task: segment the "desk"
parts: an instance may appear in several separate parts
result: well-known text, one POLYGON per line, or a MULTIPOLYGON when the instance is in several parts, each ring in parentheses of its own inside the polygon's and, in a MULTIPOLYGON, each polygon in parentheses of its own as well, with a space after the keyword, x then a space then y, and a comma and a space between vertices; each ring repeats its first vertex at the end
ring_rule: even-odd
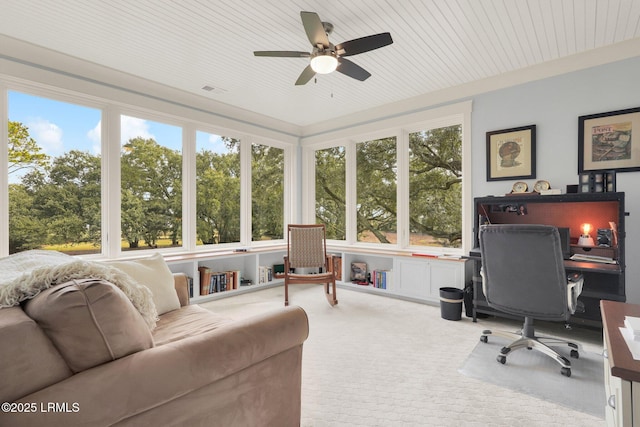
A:
MULTIPOLYGON (((585 312, 575 314, 571 319, 572 323, 598 327, 602 326, 598 303, 603 299, 611 300, 624 301, 624 297, 611 292, 618 286, 621 269, 619 265, 589 262, 579 262, 565 259, 564 263, 567 273, 578 272, 582 274, 585 279, 584 287, 579 299, 585 306, 585 312)), ((480 275, 481 262, 482 258, 476 254, 480 252, 475 250, 467 258, 474 262, 474 270, 472 282, 473 290, 473 321, 476 322, 479 313, 511 318, 516 318, 506 314, 492 309, 487 303, 482 290, 482 279, 480 275)))
POLYGON ((629 304, 603 300, 601 304, 601 310, 603 326, 605 390, 607 401, 605 413, 608 426, 640 426, 640 361, 634 360, 619 329, 624 326, 624 319, 626 315, 640 317, 640 305, 629 304))
POLYGON ((584 305, 585 312, 573 315, 570 322, 598 327, 602 326, 600 307, 600 300, 626 301, 625 276, 625 226, 624 193, 588 193, 553 195, 526 194, 506 197, 483 197, 475 198, 474 248, 470 252, 468 258, 474 261, 473 278, 473 321, 479 313, 510 317, 489 307, 482 291, 482 281, 480 276, 481 260, 478 237, 481 223, 502 224, 542 224, 570 228, 571 254, 587 252, 589 248, 580 247, 576 245, 580 232, 580 223, 590 223, 595 229, 608 228, 610 222, 617 224, 618 234, 616 243, 611 249, 593 248, 592 252, 605 250, 610 251, 611 257, 617 260, 619 264, 608 264, 591 262, 565 261, 567 273, 578 272, 584 275, 584 287, 579 299, 584 305), (520 214, 524 210, 526 214, 520 214))

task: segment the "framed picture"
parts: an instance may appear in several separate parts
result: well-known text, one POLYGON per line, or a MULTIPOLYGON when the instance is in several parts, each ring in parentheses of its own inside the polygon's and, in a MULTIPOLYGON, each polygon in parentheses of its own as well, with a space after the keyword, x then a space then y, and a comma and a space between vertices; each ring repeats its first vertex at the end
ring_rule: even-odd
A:
POLYGON ((532 178, 536 178, 535 165, 536 153, 535 149, 536 137, 536 125, 531 125, 522 127, 487 132, 486 137, 486 143, 487 181, 507 180, 532 178))
POLYGON ((636 171, 640 170, 640 108, 636 108, 582 116, 579 117, 578 164, 578 174, 589 171, 608 171, 617 172, 636 171))

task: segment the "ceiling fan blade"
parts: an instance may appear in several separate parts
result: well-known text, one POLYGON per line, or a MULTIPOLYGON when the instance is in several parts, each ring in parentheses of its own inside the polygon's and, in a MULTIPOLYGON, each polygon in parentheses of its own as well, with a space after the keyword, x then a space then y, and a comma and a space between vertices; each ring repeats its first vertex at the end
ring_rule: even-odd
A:
POLYGON ((310 81, 315 75, 316 73, 311 67, 309 64, 303 71, 300 75, 295 84, 296 85, 303 85, 310 81))
POLYGON ((361 67, 347 59, 341 57, 337 59, 339 63, 336 69, 336 71, 358 80, 363 81, 372 75, 361 67))
POLYGON ((254 56, 275 57, 305 57, 305 58, 310 56, 310 52, 294 51, 254 51, 254 56))
POLYGON ((316 12, 309 12, 301 11, 301 16, 302 22, 308 38, 311 43, 314 47, 320 44, 325 48, 329 48, 329 41, 324 29, 322 22, 316 12))
POLYGON ((362 53, 383 47, 393 43, 390 33, 386 32, 387 33, 382 33, 368 36, 343 42, 335 46, 336 52, 339 56, 350 56, 362 53))

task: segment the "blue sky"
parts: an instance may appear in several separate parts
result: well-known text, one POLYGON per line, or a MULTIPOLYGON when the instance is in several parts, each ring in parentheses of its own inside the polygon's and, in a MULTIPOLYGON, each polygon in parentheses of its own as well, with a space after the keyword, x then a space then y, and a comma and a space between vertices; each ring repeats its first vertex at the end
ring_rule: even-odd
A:
MULTIPOLYGON (((85 151, 95 154, 100 154, 100 137, 101 115, 100 110, 12 91, 9 91, 8 102, 9 120, 20 122, 28 127, 30 136, 36 141, 46 154, 55 157, 74 149, 85 151)), ((181 145, 182 131, 179 127, 133 117, 123 116, 121 124, 122 128, 121 144, 135 137, 152 138, 162 145, 182 152, 181 145)), ((210 134, 203 132, 197 132, 197 146, 198 150, 206 149, 224 153, 226 149, 217 135, 210 134)))

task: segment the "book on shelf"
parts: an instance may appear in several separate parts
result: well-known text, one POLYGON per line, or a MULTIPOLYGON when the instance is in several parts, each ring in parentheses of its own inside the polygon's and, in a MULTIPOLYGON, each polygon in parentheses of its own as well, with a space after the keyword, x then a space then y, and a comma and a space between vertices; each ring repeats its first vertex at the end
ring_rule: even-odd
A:
POLYGON ((200 273, 200 295, 208 295, 213 293, 224 292, 229 290, 238 289, 241 276, 241 272, 228 270, 226 271, 212 271, 209 267, 201 266, 198 269, 200 273))
POLYGON ((211 280, 211 270, 207 267, 201 266, 197 268, 200 274, 200 296, 208 295, 210 292, 210 288, 209 288, 211 280))
POLYGON ((337 281, 342 281, 342 257, 337 255, 332 256, 333 262, 333 270, 337 281))
POLYGON ((392 270, 373 270, 371 276, 372 283, 373 287, 380 289, 388 289, 391 287, 392 279, 392 270))
POLYGON ((189 293, 189 297, 192 298, 194 297, 194 290, 193 288, 194 284, 193 277, 189 276, 186 276, 187 280, 189 293))
POLYGON ((273 270, 271 266, 259 266, 259 272, 258 283, 265 283, 269 282, 273 280, 273 270))

